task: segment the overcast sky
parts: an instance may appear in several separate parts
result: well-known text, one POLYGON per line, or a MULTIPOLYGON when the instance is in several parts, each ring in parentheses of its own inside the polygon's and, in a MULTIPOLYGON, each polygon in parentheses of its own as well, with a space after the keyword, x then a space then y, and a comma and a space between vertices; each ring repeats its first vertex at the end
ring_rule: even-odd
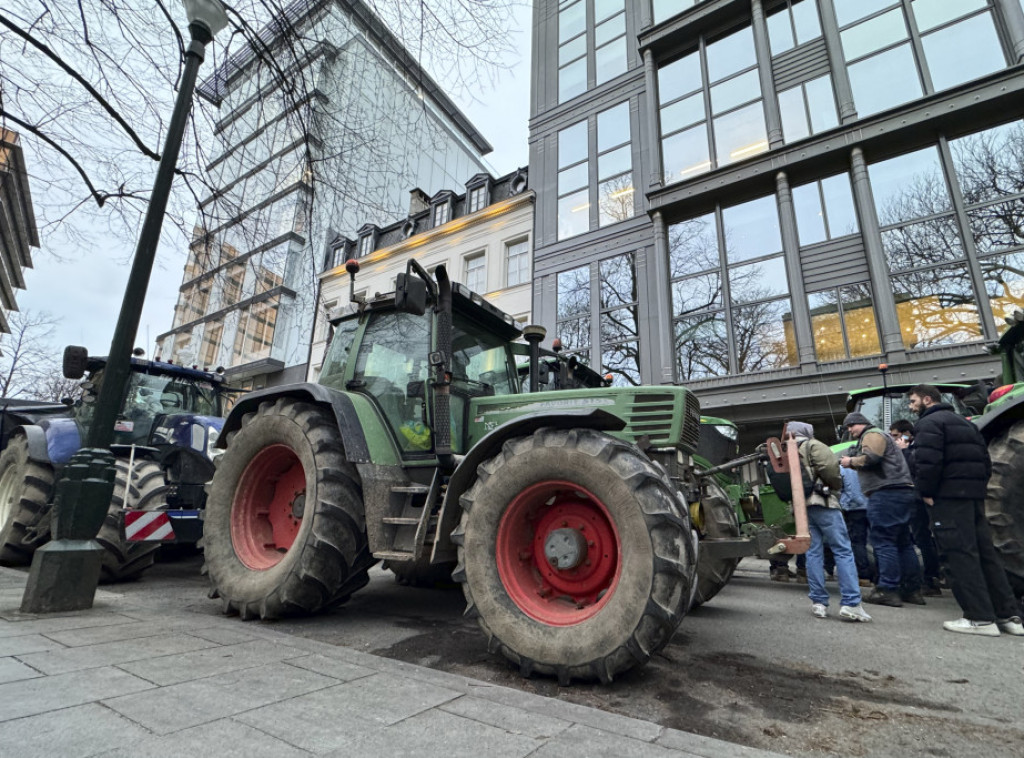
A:
MULTIPOLYGON (((68 344, 84 345, 92 355, 108 354, 129 271, 129 265, 123 262, 131 256, 135 241, 111 239, 109 248, 98 250, 65 249, 58 252, 65 262, 58 263, 43 249, 33 250, 34 268, 25 270, 27 289, 17 293, 17 301, 21 310, 48 311, 58 323, 52 343, 58 353, 68 344)), ((511 21, 516 39, 515 48, 522 51, 519 61, 509 61, 510 69, 500 73, 494 90, 475 94, 477 102, 452 92, 453 98, 495 149, 486 159, 498 176, 528 164, 530 9, 528 5, 518 9, 511 21)), ((161 246, 152 276, 135 344, 143 347, 152 358, 156 336, 170 329, 177 296, 182 280, 186 249, 171 249, 161 246)), ((32 156, 28 148, 25 156, 32 174, 32 156)))

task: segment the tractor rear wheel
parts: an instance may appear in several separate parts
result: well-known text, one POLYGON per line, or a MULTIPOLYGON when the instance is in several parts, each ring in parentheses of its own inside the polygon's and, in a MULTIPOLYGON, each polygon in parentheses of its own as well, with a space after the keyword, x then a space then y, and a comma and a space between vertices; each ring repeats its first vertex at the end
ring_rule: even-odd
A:
POLYGON ((125 509, 158 508, 165 500, 168 489, 163 470, 159 464, 148 460, 134 460, 129 472, 129 460, 118 459, 115 464, 116 470, 113 495, 107 515, 96 537, 97 542, 103 547, 100 581, 108 583, 134 580, 153 565, 161 543, 144 541, 133 542, 126 539, 122 514, 125 509))
POLYGON ((0 456, 0 564, 11 566, 28 565, 36 548, 48 541, 50 532, 46 525, 51 505, 55 476, 51 465, 30 460, 27 440, 20 434, 10 438, 7 446, 0 456))
POLYGON ((1000 554, 1015 594, 1020 598, 1024 593, 1024 421, 1018 421, 999 436, 990 441, 988 448, 992 462, 992 473, 988 485, 986 504, 986 515, 992 534, 994 544, 1000 554))
POLYGON ((740 558, 710 558, 705 548, 705 542, 720 539, 738 539, 740 535, 740 527, 735 508, 724 489, 714 482, 708 482, 706 494, 699 504, 700 516, 696 524, 701 540, 699 544, 697 570, 697 587, 691 607, 696 607, 711 600, 731 579, 739 562, 740 558))
POLYGON ((261 403, 258 410, 243 417, 241 428, 230 436, 226 452, 216 460, 217 469, 209 486, 204 531, 206 567, 214 594, 221 598, 225 614, 239 613, 244 619, 269 618, 312 613, 339 605, 368 582, 367 569, 375 562, 368 550, 361 490, 355 469, 345 458, 340 432, 332 412, 306 402, 283 398, 261 403))
POLYGON ((563 685, 575 679, 609 682, 617 675, 646 661, 670 640, 687 609, 695 576, 696 552, 688 518, 665 474, 634 446, 596 431, 544 428, 528 436, 507 440, 497 455, 479 465, 477 482, 461 497, 462 519, 452 538, 458 545, 459 565, 453 577, 462 583, 470 614, 475 614, 493 652, 497 651, 517 665, 523 677, 538 673, 556 676, 563 685))

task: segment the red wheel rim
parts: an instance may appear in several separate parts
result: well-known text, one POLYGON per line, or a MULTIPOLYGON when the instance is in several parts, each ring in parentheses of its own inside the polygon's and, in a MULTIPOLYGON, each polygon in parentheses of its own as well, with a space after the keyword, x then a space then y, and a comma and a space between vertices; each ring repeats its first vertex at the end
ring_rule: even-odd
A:
POLYGON ((499 576, 508 595, 522 612, 536 620, 552 626, 567 626, 579 623, 595 615, 613 595, 621 573, 621 551, 619 535, 614 522, 605 505, 589 491, 568 481, 550 480, 532 485, 523 490, 512 500, 499 523, 496 542, 496 557, 499 576), (559 554, 570 556, 569 563, 564 568, 552 564, 550 548, 568 543, 575 547, 561 550, 559 554))
POLYGON ((291 448, 278 444, 260 451, 250 462, 241 476, 231 508, 230 531, 235 552, 240 561, 250 569, 265 570, 277 565, 292 546, 300 529, 305 509, 305 472, 299 458, 291 448))

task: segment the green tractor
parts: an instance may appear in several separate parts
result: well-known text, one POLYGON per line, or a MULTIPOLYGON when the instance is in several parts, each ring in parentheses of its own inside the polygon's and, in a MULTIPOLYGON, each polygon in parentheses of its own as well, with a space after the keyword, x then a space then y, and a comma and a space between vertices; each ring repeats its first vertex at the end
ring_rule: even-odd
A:
POLYGON ((1017 311, 1005 320, 1010 325, 995 348, 1002 358, 1002 384, 991 393, 983 414, 973 419, 987 440, 992 463, 992 475, 989 481, 986 503, 986 516, 992 532, 994 544, 999 551, 1016 595, 1024 598, 1024 312, 1017 311))
POLYGON ((331 320, 336 328, 317 383, 276 387, 247 394, 231 411, 218 444, 225 448, 208 489, 205 528, 206 569, 225 612, 251 619, 315 613, 337 607, 368 582, 367 569, 380 559, 410 575, 455 561, 454 579, 462 584, 468 614, 477 618, 492 651, 501 653, 524 674, 554 675, 561 681, 606 681, 642 663, 669 642, 697 592, 697 535, 691 525, 690 507, 720 492, 693 468, 701 421, 698 400, 683 386, 619 387, 576 385, 541 392, 543 378, 553 381, 551 368, 542 371, 541 327, 518 328, 513 319, 461 285, 450 282, 442 266, 431 276, 414 260, 397 279, 395 291, 364 300, 354 297, 355 261, 349 262, 354 302, 331 320), (529 355, 528 377, 522 382, 518 366, 523 352, 529 355))

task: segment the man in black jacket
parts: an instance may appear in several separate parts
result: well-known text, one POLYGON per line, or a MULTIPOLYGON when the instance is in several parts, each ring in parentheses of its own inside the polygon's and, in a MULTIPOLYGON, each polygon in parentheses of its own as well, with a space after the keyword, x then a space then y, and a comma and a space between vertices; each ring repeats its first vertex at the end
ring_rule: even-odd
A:
POLYGON ((1024 627, 1017 613, 1016 603, 998 555, 994 548, 984 512, 984 502, 991 466, 986 444, 977 427, 953 411, 950 405, 942 403, 939 391, 931 385, 917 385, 908 392, 910 409, 919 415, 915 439, 915 484, 926 505, 931 507, 933 532, 940 551, 946 558, 954 596, 963 611, 963 618, 942 624, 947 631, 998 637, 1001 632, 1024 637, 1024 627))

